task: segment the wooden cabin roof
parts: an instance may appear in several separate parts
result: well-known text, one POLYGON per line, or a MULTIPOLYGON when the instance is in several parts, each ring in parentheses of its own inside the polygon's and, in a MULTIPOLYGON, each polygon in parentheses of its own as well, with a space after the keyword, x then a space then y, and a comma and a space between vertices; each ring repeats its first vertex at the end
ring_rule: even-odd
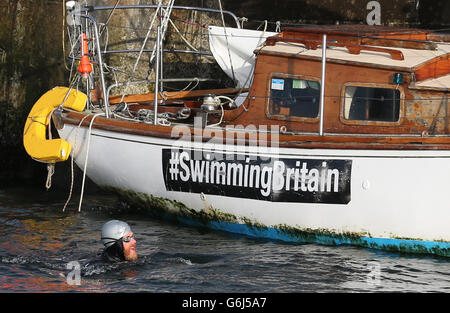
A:
POLYGON ((327 25, 323 26, 310 26, 298 28, 285 28, 282 33, 267 39, 265 46, 256 51, 260 54, 280 55, 313 59, 322 59, 322 40, 323 34, 327 34, 328 49, 327 54, 327 61, 343 63, 359 64, 364 66, 388 68, 398 70, 412 71, 416 76, 416 80, 419 81, 436 78, 450 74, 450 44, 448 36, 435 35, 432 31, 363 25, 327 25), (437 37, 440 41, 434 41, 437 37))
POLYGON ((389 38, 413 40, 427 40, 427 35, 433 32, 432 31, 407 28, 397 28, 385 26, 375 26, 360 24, 344 24, 340 25, 306 25, 299 27, 284 28, 282 32, 293 33, 305 33, 322 35, 326 33, 331 36, 341 36, 364 37, 370 37, 389 38))
MULTIPOLYGON (((327 61, 337 60, 365 64, 381 65, 391 67, 400 67, 405 69, 409 69, 417 67, 433 59, 450 53, 450 44, 446 43, 442 44, 437 44, 437 50, 422 50, 399 48, 391 48, 401 52, 405 56, 403 60, 394 60, 388 52, 379 51, 361 50, 359 54, 353 54, 349 53, 348 49, 344 47, 336 47, 329 43, 327 54, 327 61)), ((322 52, 321 48, 315 49, 307 49, 305 44, 290 42, 278 42, 273 46, 265 46, 258 52, 261 54, 268 53, 272 54, 276 53, 294 56, 304 56, 318 58, 322 58, 322 52)), ((380 46, 373 46, 388 51, 388 48, 380 46)))

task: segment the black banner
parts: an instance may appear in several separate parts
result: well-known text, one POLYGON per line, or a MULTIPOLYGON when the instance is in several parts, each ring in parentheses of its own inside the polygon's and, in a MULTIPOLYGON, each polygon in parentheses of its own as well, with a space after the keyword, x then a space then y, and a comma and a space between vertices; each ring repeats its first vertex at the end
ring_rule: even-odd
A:
POLYGON ((253 199, 276 202, 348 204, 351 199, 350 189, 352 160, 327 159, 268 158, 260 157, 254 155, 217 153, 209 151, 178 149, 162 149, 163 172, 166 190, 195 193, 200 193, 232 197, 253 199))

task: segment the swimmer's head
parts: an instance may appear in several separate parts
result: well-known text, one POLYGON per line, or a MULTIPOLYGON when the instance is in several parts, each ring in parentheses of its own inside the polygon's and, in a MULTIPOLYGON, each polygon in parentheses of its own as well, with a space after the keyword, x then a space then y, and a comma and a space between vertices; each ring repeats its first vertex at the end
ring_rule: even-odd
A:
POLYGON ((128 224, 124 222, 116 220, 111 220, 103 225, 102 229, 101 238, 103 244, 106 248, 104 254, 107 259, 112 260, 122 260, 133 261, 137 260, 138 256, 136 252, 136 243, 133 232, 128 224))
POLYGON ((112 245, 119 240, 124 236, 131 232, 131 230, 130 226, 126 223, 122 221, 116 220, 111 220, 104 224, 102 228, 101 237, 102 242, 105 247, 108 247, 112 245))

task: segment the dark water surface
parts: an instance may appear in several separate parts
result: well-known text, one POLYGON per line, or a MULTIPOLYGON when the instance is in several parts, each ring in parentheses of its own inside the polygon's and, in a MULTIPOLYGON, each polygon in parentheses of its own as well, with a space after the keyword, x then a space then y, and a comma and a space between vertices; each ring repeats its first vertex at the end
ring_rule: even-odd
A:
POLYGON ((214 293, 265 292, 285 293, 304 292, 450 292, 450 260, 443 258, 392 253, 353 247, 337 247, 312 244, 293 244, 252 238, 180 225, 155 219, 143 211, 126 209, 113 194, 85 194, 81 213, 77 212, 79 195, 75 195, 65 212, 61 212, 68 193, 46 192, 39 189, 22 188, 0 190, 0 292, 210 292, 214 293), (135 263, 104 264, 97 255, 101 252, 100 232, 102 225, 110 219, 120 219, 129 223, 136 236, 139 261, 135 263), (79 277, 75 267, 66 267, 74 261, 79 262, 79 277))

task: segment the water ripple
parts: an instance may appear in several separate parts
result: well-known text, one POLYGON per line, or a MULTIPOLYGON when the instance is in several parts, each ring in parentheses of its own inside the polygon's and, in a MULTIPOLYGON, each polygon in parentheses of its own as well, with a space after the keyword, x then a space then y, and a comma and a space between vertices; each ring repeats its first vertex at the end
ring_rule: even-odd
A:
POLYGON ((82 212, 78 214, 76 201, 71 202, 65 213, 61 209, 67 194, 54 194, 22 189, 18 190, 0 190, 0 291, 14 291, 51 292, 55 291, 82 292, 105 292, 109 290, 127 292, 338 292, 450 292, 450 263, 447 259, 424 256, 415 256, 351 247, 322 246, 313 244, 292 244, 252 238, 173 224, 155 219, 141 210, 128 211, 113 195, 86 195, 82 212), (101 259, 100 228, 109 219, 119 219, 127 221, 131 226, 136 237, 139 256, 138 262, 105 263, 101 259), (73 269, 66 266, 75 260, 80 266, 80 285, 69 285, 68 280, 73 269))

